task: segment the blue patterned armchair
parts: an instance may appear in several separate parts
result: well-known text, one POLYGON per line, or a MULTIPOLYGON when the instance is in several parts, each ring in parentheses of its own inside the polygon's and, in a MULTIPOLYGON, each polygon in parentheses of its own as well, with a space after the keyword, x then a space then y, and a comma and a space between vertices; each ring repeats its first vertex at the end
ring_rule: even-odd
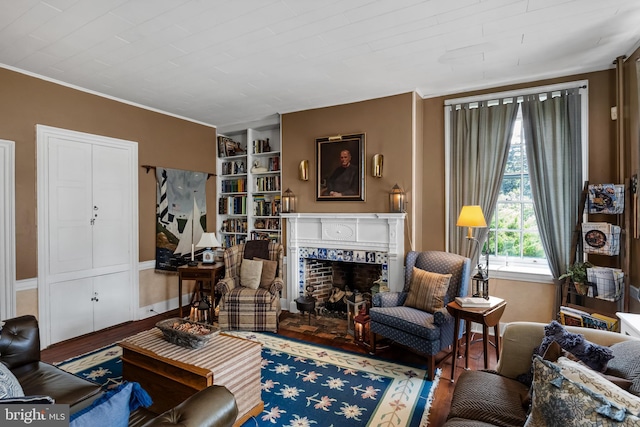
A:
POLYGON ((454 318, 446 311, 446 305, 458 296, 467 296, 471 270, 471 260, 461 255, 438 251, 429 251, 421 252, 411 251, 407 254, 405 269, 405 284, 402 292, 382 292, 374 295, 370 311, 371 351, 375 353, 376 349, 376 334, 383 336, 427 356, 428 378, 433 380, 436 364, 435 356, 442 350, 453 344, 454 326, 454 318), (441 274, 452 274, 444 301, 444 308, 431 313, 403 305, 406 299, 414 266, 423 270, 441 274))

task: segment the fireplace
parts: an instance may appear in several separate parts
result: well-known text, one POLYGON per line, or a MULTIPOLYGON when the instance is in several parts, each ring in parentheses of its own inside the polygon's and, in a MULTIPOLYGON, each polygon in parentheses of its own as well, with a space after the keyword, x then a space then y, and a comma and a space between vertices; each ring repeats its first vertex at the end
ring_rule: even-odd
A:
POLYGON ((306 285, 319 283, 319 287, 313 293, 321 301, 327 298, 333 285, 324 285, 326 277, 333 275, 333 265, 342 264, 338 267, 339 273, 346 276, 355 274, 368 276, 367 282, 374 273, 391 291, 401 291, 404 284, 404 225, 405 213, 367 213, 351 214, 290 213, 281 215, 286 219, 287 251, 286 294, 282 296, 282 307, 296 313, 298 312, 295 302, 296 298, 304 294, 306 285), (358 273, 349 272, 352 267, 358 269, 358 273), (310 264, 313 269, 313 274, 309 275, 310 264), (361 273, 359 267, 364 267, 361 273))

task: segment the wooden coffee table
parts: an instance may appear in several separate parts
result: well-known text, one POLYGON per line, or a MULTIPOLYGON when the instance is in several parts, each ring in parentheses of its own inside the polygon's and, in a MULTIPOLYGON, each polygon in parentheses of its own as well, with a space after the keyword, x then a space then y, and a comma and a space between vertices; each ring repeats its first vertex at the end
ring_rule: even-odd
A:
POLYGON ((239 426, 252 416, 257 416, 263 411, 264 404, 261 398, 261 344, 233 336, 222 334, 215 335, 200 349, 190 349, 169 343, 157 327, 124 339, 118 343, 122 348, 123 380, 138 382, 150 395, 154 403, 149 409, 156 413, 161 413, 175 406, 200 390, 212 385, 223 385, 234 394, 239 411, 235 426, 239 426))

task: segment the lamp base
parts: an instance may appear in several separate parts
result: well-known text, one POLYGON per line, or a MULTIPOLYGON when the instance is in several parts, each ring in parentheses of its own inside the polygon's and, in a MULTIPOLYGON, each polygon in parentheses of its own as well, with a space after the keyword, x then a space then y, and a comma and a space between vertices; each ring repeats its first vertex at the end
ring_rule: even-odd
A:
POLYGON ((196 261, 189 261, 187 264, 188 266, 193 267, 198 266, 198 262, 196 261))

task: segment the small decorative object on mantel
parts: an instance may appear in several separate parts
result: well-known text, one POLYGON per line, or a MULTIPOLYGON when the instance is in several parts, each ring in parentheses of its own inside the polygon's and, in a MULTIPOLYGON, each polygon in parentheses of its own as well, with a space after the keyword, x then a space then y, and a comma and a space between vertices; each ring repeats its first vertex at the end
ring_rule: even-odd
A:
POLYGON ((405 212, 405 197, 406 195, 403 189, 396 184, 395 184, 389 194, 389 204, 390 212, 395 213, 401 213, 405 212))
POLYGON ((294 193, 288 188, 283 194, 281 198, 282 208, 282 213, 291 213, 295 212, 295 207, 296 197, 294 193))

